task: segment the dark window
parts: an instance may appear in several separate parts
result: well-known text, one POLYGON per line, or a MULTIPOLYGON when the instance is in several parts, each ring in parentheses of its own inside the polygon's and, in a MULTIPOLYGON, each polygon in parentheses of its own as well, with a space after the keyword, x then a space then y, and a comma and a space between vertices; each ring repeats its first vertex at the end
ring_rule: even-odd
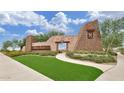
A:
POLYGON ((93 39, 94 35, 94 31, 97 29, 95 25, 88 25, 86 30, 87 34, 87 38, 89 39, 93 39))
POLYGON ((32 50, 50 50, 50 46, 32 46, 32 50))
POLYGON ((93 31, 91 31, 87 30, 87 38, 89 39, 93 39, 93 31))

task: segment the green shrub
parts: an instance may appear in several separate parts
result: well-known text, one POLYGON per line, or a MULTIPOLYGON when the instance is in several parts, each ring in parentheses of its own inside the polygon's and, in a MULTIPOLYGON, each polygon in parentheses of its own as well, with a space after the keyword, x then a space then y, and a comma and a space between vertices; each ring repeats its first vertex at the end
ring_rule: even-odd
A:
POLYGON ((56 56, 58 52, 48 51, 50 52, 39 53, 39 55, 44 56, 56 56))
POLYGON ((116 53, 112 51, 108 51, 108 54, 115 56, 117 56, 117 53, 116 53))
MULTIPOLYGON (((85 54, 95 54, 104 55, 107 53, 104 51, 73 51, 75 52, 70 52, 72 53, 85 54)), ((116 53, 112 51, 108 51, 107 55, 108 54, 109 55, 117 56, 117 53, 116 53)))
POLYGON ((20 56, 21 55, 25 55, 27 53, 20 51, 3 51, 2 53, 10 57, 20 56))
MULTIPOLYGON (((101 53, 96 54, 95 52, 94 54, 90 52, 90 53, 85 55, 84 53, 84 55, 78 54, 80 55, 77 54, 76 56, 74 52, 68 52, 65 54, 71 58, 75 59, 84 60, 93 61, 97 63, 105 63, 116 62, 115 56, 112 56, 116 54, 114 54, 110 55, 112 54, 106 54, 108 55, 104 54, 103 56, 103 52, 101 56, 101 53)), ((81 53, 81 52, 80 51, 80 53, 81 53)))
POLYGON ((30 52, 26 53, 21 51, 4 51, 1 53, 3 53, 8 56, 11 57, 13 57, 23 55, 27 55, 25 54, 31 55, 35 55, 48 56, 57 56, 55 55, 59 52, 50 51, 44 52, 30 52))
POLYGON ((124 48, 120 48, 119 51, 121 54, 124 54, 124 48))
POLYGON ((54 51, 47 51, 43 52, 30 52, 27 54, 31 54, 34 55, 32 54, 43 56, 56 56, 58 52, 54 51))

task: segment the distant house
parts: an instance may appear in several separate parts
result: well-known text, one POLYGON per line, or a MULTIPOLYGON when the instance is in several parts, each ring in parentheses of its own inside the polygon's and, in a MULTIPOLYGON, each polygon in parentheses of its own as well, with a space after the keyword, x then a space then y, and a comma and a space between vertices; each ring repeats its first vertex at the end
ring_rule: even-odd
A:
POLYGON ((96 20, 93 21, 85 24, 85 26, 81 28, 79 34, 75 36, 65 36, 67 35, 54 36, 50 37, 46 42, 36 42, 36 41, 33 36, 27 36, 26 41, 25 49, 24 47, 23 50, 27 52, 36 51, 56 51, 60 50, 59 47, 59 46, 61 43, 65 43, 66 47, 65 45, 65 50, 72 51, 84 50, 89 51, 98 51, 102 50, 101 37, 99 29, 98 21, 96 20))

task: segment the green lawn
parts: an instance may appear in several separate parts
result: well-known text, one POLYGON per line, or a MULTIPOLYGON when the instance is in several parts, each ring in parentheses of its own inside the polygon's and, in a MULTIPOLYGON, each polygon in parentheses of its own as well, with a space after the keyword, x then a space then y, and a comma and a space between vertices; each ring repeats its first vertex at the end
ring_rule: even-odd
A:
POLYGON ((90 81, 94 80, 103 73, 102 71, 96 68, 88 66, 80 65, 66 62, 59 60, 54 57, 46 57, 31 55, 25 55, 27 56, 22 56, 14 57, 14 59, 31 68, 37 71, 54 80, 59 81, 90 81))

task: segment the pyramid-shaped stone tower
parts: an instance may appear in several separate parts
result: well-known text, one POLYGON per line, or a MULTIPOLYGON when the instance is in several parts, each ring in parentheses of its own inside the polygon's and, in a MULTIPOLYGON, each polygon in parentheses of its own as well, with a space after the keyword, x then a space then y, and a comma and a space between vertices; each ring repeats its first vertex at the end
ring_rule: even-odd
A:
POLYGON ((78 35, 78 38, 76 43, 74 47, 74 50, 79 50, 94 51, 98 51, 102 50, 101 38, 100 33, 98 22, 98 20, 94 20, 94 21, 88 23, 82 28, 81 29, 78 35))

